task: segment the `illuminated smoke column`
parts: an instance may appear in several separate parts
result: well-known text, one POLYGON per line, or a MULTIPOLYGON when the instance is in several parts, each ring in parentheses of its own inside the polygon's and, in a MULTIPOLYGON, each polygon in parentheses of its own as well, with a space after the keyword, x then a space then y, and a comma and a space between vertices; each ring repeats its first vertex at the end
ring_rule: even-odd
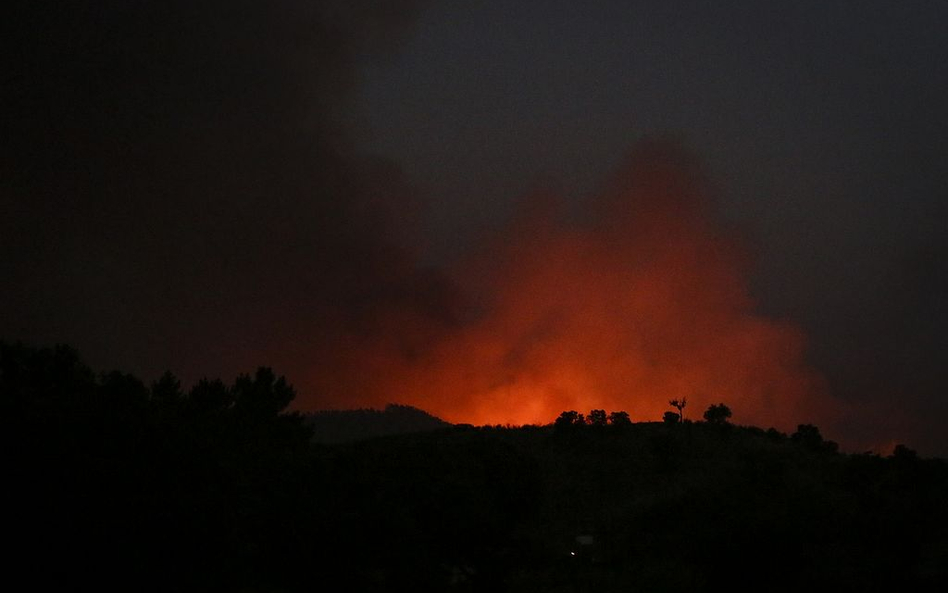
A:
POLYGON ((825 422, 835 414, 820 377, 804 364, 805 338, 795 326, 758 315, 746 283, 748 261, 737 241, 712 221, 706 181, 697 165, 685 152, 656 140, 640 144, 605 192, 593 199, 582 213, 571 216, 554 198, 531 198, 509 226, 486 241, 477 253, 449 272, 466 305, 453 324, 436 325, 417 314, 389 312, 378 322, 383 330, 373 339, 341 338, 343 356, 331 356, 335 372, 315 377, 323 393, 351 404, 377 405, 392 401, 415 405, 454 422, 489 423, 547 423, 564 410, 627 410, 635 420, 659 420, 670 398, 688 397, 685 418, 698 419, 707 405, 721 401, 731 406, 738 422, 791 429, 798 422, 825 422))

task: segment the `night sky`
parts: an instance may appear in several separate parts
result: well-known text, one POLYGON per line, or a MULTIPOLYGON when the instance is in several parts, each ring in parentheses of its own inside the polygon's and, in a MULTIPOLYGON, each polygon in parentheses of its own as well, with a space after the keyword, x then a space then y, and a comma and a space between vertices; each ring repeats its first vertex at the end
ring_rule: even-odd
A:
POLYGON ((101 1, 91 2, 15 1, 0 25, 0 280, 0 339, 71 344, 96 368, 119 368, 152 380, 168 368, 190 383, 204 375, 229 377, 268 364, 296 385, 300 410, 411 403, 455 422, 550 422, 561 409, 627 409, 634 420, 658 420, 670 397, 689 397, 691 419, 715 401, 731 404, 735 421, 789 429, 809 421, 850 450, 885 449, 901 441, 927 454, 948 455, 948 312, 948 35, 948 5, 937 2, 436 2, 101 1))

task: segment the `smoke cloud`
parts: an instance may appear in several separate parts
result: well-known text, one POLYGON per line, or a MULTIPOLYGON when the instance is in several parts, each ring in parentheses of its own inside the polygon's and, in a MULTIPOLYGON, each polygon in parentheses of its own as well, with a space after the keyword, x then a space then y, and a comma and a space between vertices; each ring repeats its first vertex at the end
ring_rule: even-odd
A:
POLYGON ((447 272, 465 298, 455 326, 432 331, 406 349, 404 336, 418 333, 417 320, 396 317, 383 322, 383 340, 349 345, 331 367, 345 370, 346 378, 314 372, 312 382, 333 401, 352 403, 353 394, 368 405, 393 400, 416 405, 451 420, 479 423, 546 423, 563 410, 624 409, 638 419, 659 419, 671 398, 688 398, 687 414, 697 418, 710 403, 728 402, 741 422, 789 428, 800 422, 830 419, 833 410, 822 380, 804 361, 805 338, 794 325, 758 316, 746 284, 748 260, 737 240, 714 223, 707 182, 695 160, 673 143, 652 139, 639 144, 605 192, 591 200, 585 212, 572 218, 560 202, 550 196, 529 198, 516 219, 484 243, 476 253, 447 272))
POLYGON ((479 241, 466 258, 437 270, 419 266, 424 250, 416 218, 424 206, 394 163, 359 153, 348 136, 351 114, 347 108, 360 60, 383 58, 408 33, 417 4, 408 2, 139 2, 51 3, 15 2, 2 30, 3 102, 0 208, 0 273, 0 338, 75 345, 98 368, 118 367, 151 378, 170 368, 187 382, 270 364, 298 387, 300 409, 411 403, 454 422, 547 423, 564 409, 625 409, 637 420, 659 418, 670 398, 688 397, 686 416, 696 418, 709 403, 727 402, 738 421, 783 427, 830 418, 832 410, 821 380, 804 362, 805 339, 797 327, 758 315, 747 290, 748 257, 729 231, 714 223, 707 182, 693 159, 676 146, 654 140, 638 146, 613 181, 578 214, 553 196, 531 196, 511 223, 479 241))
POLYGON ((401 238, 410 233, 418 207, 396 165, 358 153, 348 140, 349 102, 360 60, 383 58, 407 34, 417 2, 118 1, 58 3, 40 1, 14 2, 0 27, 0 64, 3 69, 0 172, 0 265, 0 336, 40 343, 66 342, 80 349, 94 366, 126 369, 148 377, 170 368, 188 381, 270 364, 293 377, 335 328, 365 317, 382 301, 391 306, 406 297, 405 282, 414 282, 411 256, 401 238))

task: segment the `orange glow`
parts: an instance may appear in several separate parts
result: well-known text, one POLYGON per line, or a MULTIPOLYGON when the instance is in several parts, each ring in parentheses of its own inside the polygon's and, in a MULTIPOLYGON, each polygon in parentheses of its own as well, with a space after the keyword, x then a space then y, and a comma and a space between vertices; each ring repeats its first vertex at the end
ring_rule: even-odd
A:
POLYGON ((822 379, 804 364, 804 337, 794 325, 757 315, 745 281, 745 258, 738 244, 710 221, 704 180, 692 161, 675 151, 653 143, 642 146, 610 187, 593 201, 583 223, 566 222, 554 199, 533 200, 523 214, 479 252, 451 271, 454 281, 476 306, 468 318, 451 327, 439 326, 409 314, 394 314, 381 321, 381 339, 340 338, 340 350, 324 354, 332 363, 314 372, 313 381, 325 398, 353 406, 398 402, 417 406, 450 421, 489 424, 550 423, 562 410, 627 410, 634 421, 659 420, 670 399, 688 397, 685 418, 698 419, 710 403, 725 402, 733 409, 735 422, 788 429, 801 422, 830 420, 836 407, 826 395, 822 379))

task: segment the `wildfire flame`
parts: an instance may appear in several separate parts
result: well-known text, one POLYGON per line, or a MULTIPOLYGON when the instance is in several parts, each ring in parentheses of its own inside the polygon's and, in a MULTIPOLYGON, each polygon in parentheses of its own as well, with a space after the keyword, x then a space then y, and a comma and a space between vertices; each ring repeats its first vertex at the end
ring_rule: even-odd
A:
POLYGON ((804 361, 805 336, 791 324, 757 314, 746 282, 747 258, 739 243, 712 221, 706 180, 692 158, 658 141, 640 145, 607 190, 591 201, 581 221, 572 221, 554 198, 533 198, 513 222, 478 251, 448 272, 470 306, 457 322, 438 326, 405 312, 382 321, 381 339, 348 340, 350 357, 336 355, 333 365, 338 372, 315 376, 323 392, 349 402, 354 395, 370 406, 395 401, 417 406, 451 421, 484 424, 548 423, 563 410, 627 410, 634 420, 659 419, 672 398, 687 398, 694 419, 711 403, 727 402, 740 422, 782 427, 831 416, 834 408, 820 377, 804 361))

